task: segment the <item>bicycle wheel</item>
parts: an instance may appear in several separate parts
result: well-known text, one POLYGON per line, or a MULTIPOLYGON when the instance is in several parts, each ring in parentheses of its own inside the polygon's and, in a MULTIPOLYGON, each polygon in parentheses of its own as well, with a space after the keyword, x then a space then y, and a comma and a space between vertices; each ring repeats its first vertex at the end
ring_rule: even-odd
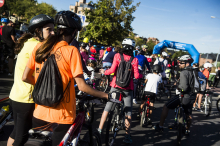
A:
POLYGON ((146 112, 145 108, 146 109, 147 108, 146 103, 145 104, 142 111, 141 116, 140 125, 142 128, 145 122, 146 112))
POLYGON ((184 125, 183 121, 184 123, 183 118, 183 113, 182 108, 179 108, 178 114, 178 118, 177 121, 178 119, 177 132, 177 145, 180 145, 181 143, 182 133, 183 123, 184 125))
POLYGON ((93 103, 89 103, 83 106, 86 106, 85 110, 86 109, 85 121, 89 124, 92 124, 94 119, 94 107, 93 103))
POLYGON ((93 143, 90 142, 90 138, 89 131, 85 134, 82 140, 83 141, 78 142, 80 143, 80 146, 92 146, 90 145, 95 146, 102 146, 101 141, 101 137, 99 133, 96 129, 92 129, 92 135, 93 143))
POLYGON ((117 121, 117 117, 119 117, 119 112, 118 107, 117 105, 114 109, 113 107, 113 111, 110 111, 109 114, 107 125, 105 138, 105 142, 106 146, 111 146, 113 145, 117 135, 117 133, 119 129, 117 128, 118 126, 119 125, 115 122, 118 122, 119 120, 117 121))
POLYGON ((109 85, 108 78, 107 76, 105 76, 101 77, 101 80, 99 82, 99 86, 98 90, 105 92, 107 89, 109 85))
POLYGON ((207 117, 211 114, 212 104, 212 95, 209 94, 206 98, 207 98, 204 103, 204 112, 206 117, 207 117))
POLYGON ((220 98, 219 98, 216 103, 217 110, 220 112, 220 98))

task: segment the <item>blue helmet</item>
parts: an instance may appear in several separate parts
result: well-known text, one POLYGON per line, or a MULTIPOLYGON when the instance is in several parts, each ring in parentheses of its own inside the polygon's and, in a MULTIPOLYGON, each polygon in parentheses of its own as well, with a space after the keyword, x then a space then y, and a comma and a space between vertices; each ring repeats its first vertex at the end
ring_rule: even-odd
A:
POLYGON ((9 23, 9 19, 7 18, 1 18, 1 22, 4 23, 9 23))
POLYGON ((98 46, 94 45, 92 46, 96 48, 98 46))
POLYGON ((105 47, 103 46, 101 46, 101 49, 105 49, 105 47))

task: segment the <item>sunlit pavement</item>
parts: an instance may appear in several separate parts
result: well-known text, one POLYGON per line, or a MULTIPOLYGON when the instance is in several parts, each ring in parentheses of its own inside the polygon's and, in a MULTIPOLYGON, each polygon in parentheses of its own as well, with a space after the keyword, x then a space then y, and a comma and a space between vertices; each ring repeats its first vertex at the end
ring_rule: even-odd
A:
MULTIPOLYGON (((213 102, 212 113, 208 118, 204 116, 204 114, 193 110, 193 124, 192 124, 190 136, 183 136, 182 142, 182 146, 220 146, 220 116, 216 108, 216 101, 218 98, 216 94, 213 98, 213 102)), ((177 133, 176 130, 170 130, 166 128, 174 122, 174 111, 170 111, 164 126, 164 133, 157 133, 151 129, 151 126, 144 127, 140 127, 139 120, 136 120, 136 116, 138 109, 139 104, 135 104, 133 108, 132 123, 131 136, 132 134, 133 144, 130 146, 176 146, 176 137, 177 133)), ((11 88, 13 84, 13 77, 9 77, 6 75, 0 75, 0 99, 8 96, 10 92, 11 88)), ((155 105, 156 109, 153 112, 152 120, 154 125, 159 122, 160 117, 163 105, 167 101, 167 97, 163 96, 161 101, 155 101, 155 105)), ((7 140, 9 136, 13 129, 13 122, 8 122, 3 129, 4 129, 4 133, 0 135, 0 146, 6 146, 7 140)), ((104 105, 96 105, 95 108, 95 115, 93 127, 96 128, 98 127, 102 112, 104 108, 104 105)), ((124 145, 123 142, 124 130, 120 130, 118 134, 117 138, 115 142, 115 146, 124 145)), ((102 142, 104 146, 104 140, 105 130, 102 136, 102 142)), ((8 103, 8 101, 0 104, 0 108, 4 103, 4 105, 8 103)), ((137 102, 140 103, 140 101, 137 102)))

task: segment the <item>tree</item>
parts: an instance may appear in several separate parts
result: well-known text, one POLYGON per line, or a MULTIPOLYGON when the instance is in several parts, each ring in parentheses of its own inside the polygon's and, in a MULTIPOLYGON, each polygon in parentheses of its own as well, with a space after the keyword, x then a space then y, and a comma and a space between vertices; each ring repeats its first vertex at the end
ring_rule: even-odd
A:
POLYGON ((176 51, 172 56, 172 59, 177 58, 183 55, 188 55, 189 53, 181 50, 180 51, 176 51))
POLYGON ((156 44, 151 40, 147 42, 148 49, 147 47, 147 53, 151 55, 153 52, 154 47, 156 44))
POLYGON ((93 5, 94 9, 90 11, 91 10, 86 10, 84 11, 87 19, 85 21, 90 22, 88 26, 86 26, 86 30, 82 35, 83 37, 87 37, 90 39, 95 40, 99 43, 106 44, 110 45, 117 42, 122 42, 123 39, 133 30, 131 26, 131 24, 135 17, 131 15, 133 14, 140 3, 138 3, 134 6, 135 5, 132 5, 133 0, 99 0, 95 3, 90 2, 91 5, 93 5))

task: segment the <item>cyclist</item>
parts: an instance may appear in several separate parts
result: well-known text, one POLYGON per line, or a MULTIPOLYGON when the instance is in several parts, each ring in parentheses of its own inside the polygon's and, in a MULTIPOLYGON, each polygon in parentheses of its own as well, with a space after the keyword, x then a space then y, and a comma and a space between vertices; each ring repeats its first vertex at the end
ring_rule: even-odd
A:
POLYGON ((111 47, 108 47, 106 50, 108 53, 104 55, 103 60, 103 68, 107 66, 112 66, 113 59, 116 53, 117 52, 113 52, 111 47))
POLYGON ((149 106, 150 111, 149 118, 148 117, 147 121, 149 124, 152 123, 150 118, 151 116, 154 105, 155 100, 157 92, 158 86, 161 82, 162 84, 162 80, 161 76, 158 75, 160 72, 161 67, 157 64, 158 65, 154 65, 152 69, 153 71, 153 73, 149 73, 149 74, 145 76, 145 80, 146 79, 144 84, 146 84, 144 91, 144 94, 142 98, 141 104, 139 110, 139 114, 137 115, 139 118, 142 111, 144 105, 147 99, 145 98, 147 94, 149 96, 150 100, 150 108, 149 106))
POLYGON ((9 71, 8 76, 12 76, 13 75, 14 65, 14 59, 15 55, 14 52, 14 48, 16 40, 15 35, 16 35, 15 30, 15 25, 17 21, 15 17, 11 16, 9 18, 9 23, 2 28, 2 36, 1 38, 2 40, 5 44, 6 49, 8 53, 9 59, 8 65, 9 71))
POLYGON ((101 46, 101 50, 99 52, 99 60, 101 60, 103 58, 104 52, 105 47, 103 46, 101 46))
POLYGON ((103 92, 98 91, 86 84, 83 75, 82 63, 80 55, 78 49, 73 46, 69 46, 69 45, 75 37, 78 31, 82 30, 82 24, 79 16, 71 11, 61 11, 56 14, 55 19, 55 24, 57 24, 57 34, 50 36, 47 40, 40 44, 36 46, 28 62, 23 75, 22 80, 30 84, 34 85, 38 78, 40 72, 43 66, 43 62, 47 56, 53 53, 55 54, 56 62, 59 69, 63 84, 63 89, 67 89, 66 88, 69 83, 69 85, 63 98, 60 102, 56 107, 50 107, 42 105, 36 105, 33 116, 33 128, 38 127, 44 126, 51 123, 56 123, 60 125, 53 130, 52 141, 52 145, 57 146, 60 142, 68 130, 71 125, 74 121, 76 116, 76 107, 74 81, 75 80, 78 86, 79 90, 87 93, 92 96, 100 98, 109 99, 107 94, 103 92), (35 75, 33 76, 34 71, 35 75))
MULTIPOLYGON (((191 64, 193 61, 193 59, 188 55, 184 55, 180 57, 179 61, 179 67, 184 70, 180 72, 180 79, 178 89, 180 89, 184 94, 183 102, 183 106, 187 121, 186 131, 185 134, 189 134, 190 132, 190 127, 192 118, 191 113, 192 115, 192 109, 193 103, 195 100, 194 94, 192 94, 190 84, 193 79, 193 76, 191 64), (191 100, 192 99, 194 100, 191 100)), ((164 122, 168 114, 169 109, 174 109, 180 104, 180 100, 179 96, 176 96, 172 98, 164 105, 160 120, 160 123, 155 126, 154 129, 159 132, 163 132, 163 128, 164 122)))
MULTIPOLYGON (((142 50, 139 52, 139 55, 136 55, 136 57, 138 60, 138 64, 139 72, 142 73, 145 71, 145 65, 147 66, 148 72, 149 70, 150 72, 151 68, 148 61, 146 57, 144 56, 146 52, 142 50)), ((137 86, 139 83, 140 82, 136 79, 134 79, 134 94, 133 98, 134 96, 133 101, 134 102, 132 103, 137 104, 136 99, 137 86)))
MULTIPOLYGON (((165 52, 162 52, 161 57, 160 58, 156 58, 155 63, 154 61, 154 65, 159 64, 159 63, 163 64, 163 68, 161 74, 163 82, 164 85, 168 84, 167 83, 166 73, 165 72, 167 68, 168 62, 166 59, 166 57, 169 55, 165 52)), ((169 92, 165 86, 165 92, 168 93, 169 92)))
POLYGON ((146 52, 148 47, 147 45, 142 45, 142 50, 146 52))
POLYGON ((88 59, 89 59, 88 51, 86 49, 86 44, 85 43, 81 43, 80 48, 80 53, 82 57, 85 64, 86 64, 88 59))
POLYGON ((136 57, 139 53, 140 47, 138 46, 136 46, 136 50, 133 51, 133 56, 136 57))
POLYGON ((1 21, 2 25, 0 27, 0 38, 2 34, 2 27, 6 25, 7 25, 8 21, 9 22, 8 18, 1 18, 1 21))
MULTIPOLYGON (((133 76, 131 79, 128 87, 123 88, 117 85, 116 82, 116 75, 114 75, 113 79, 110 86, 111 86, 111 88, 110 92, 115 91, 119 91, 117 88, 126 90, 124 92, 126 96, 124 97, 123 98, 125 106, 125 121, 126 131, 125 138, 123 141, 126 143, 132 143, 132 140, 130 134, 132 109, 132 105, 133 91, 134 88, 133 83, 133 76)), ((133 50, 135 46, 135 41, 131 39, 127 38, 129 39, 124 39, 122 43, 122 48, 120 51, 121 54, 123 54, 125 62, 126 61, 128 61, 133 55, 133 50)), ((117 69, 120 63, 120 55, 118 52, 114 57, 113 63, 110 69, 105 71, 105 73, 103 69, 101 69, 102 74, 109 75, 112 73, 116 73, 117 71, 117 69)), ((105 122, 109 112, 111 110, 112 104, 113 103, 108 102, 105 107, 104 111, 101 118, 100 124, 98 130, 101 134, 104 123, 105 122)), ((137 58, 134 58, 131 64, 132 64, 132 73, 136 79, 141 78, 142 76, 138 71, 138 62, 137 58)))
MULTIPOLYGON (((203 112, 200 107, 201 107, 201 104, 202 98, 205 93, 204 91, 199 91, 197 95, 196 94, 196 99, 194 104, 193 105, 193 110, 196 110, 200 112, 203 112), (195 105, 197 100, 198 98, 198 109, 196 109, 195 105)), ((199 64, 198 63, 194 63, 193 66, 194 70, 196 73, 195 72, 196 76, 198 73, 198 77, 206 80, 208 79, 202 74, 204 73, 200 72, 199 68, 199 64)), ((202 80, 201 83, 202 85, 202 80)))
POLYGON ((18 54, 17 60, 15 68, 14 83, 11 90, 9 97, 10 98, 13 111, 14 123, 14 128, 8 140, 8 146, 15 145, 13 146, 24 145, 28 139, 28 130, 31 128, 32 124, 31 120, 32 120, 33 113, 35 106, 34 102, 31 96, 34 86, 26 83, 21 80, 22 79, 22 75, 29 58, 30 57, 35 46, 40 42, 41 42, 47 38, 51 35, 54 34, 54 19, 47 15, 41 14, 32 18, 30 21, 28 29, 30 33, 26 33, 17 41, 15 47, 15 51, 20 54, 18 54), (40 21, 35 21, 38 20, 40 21))

